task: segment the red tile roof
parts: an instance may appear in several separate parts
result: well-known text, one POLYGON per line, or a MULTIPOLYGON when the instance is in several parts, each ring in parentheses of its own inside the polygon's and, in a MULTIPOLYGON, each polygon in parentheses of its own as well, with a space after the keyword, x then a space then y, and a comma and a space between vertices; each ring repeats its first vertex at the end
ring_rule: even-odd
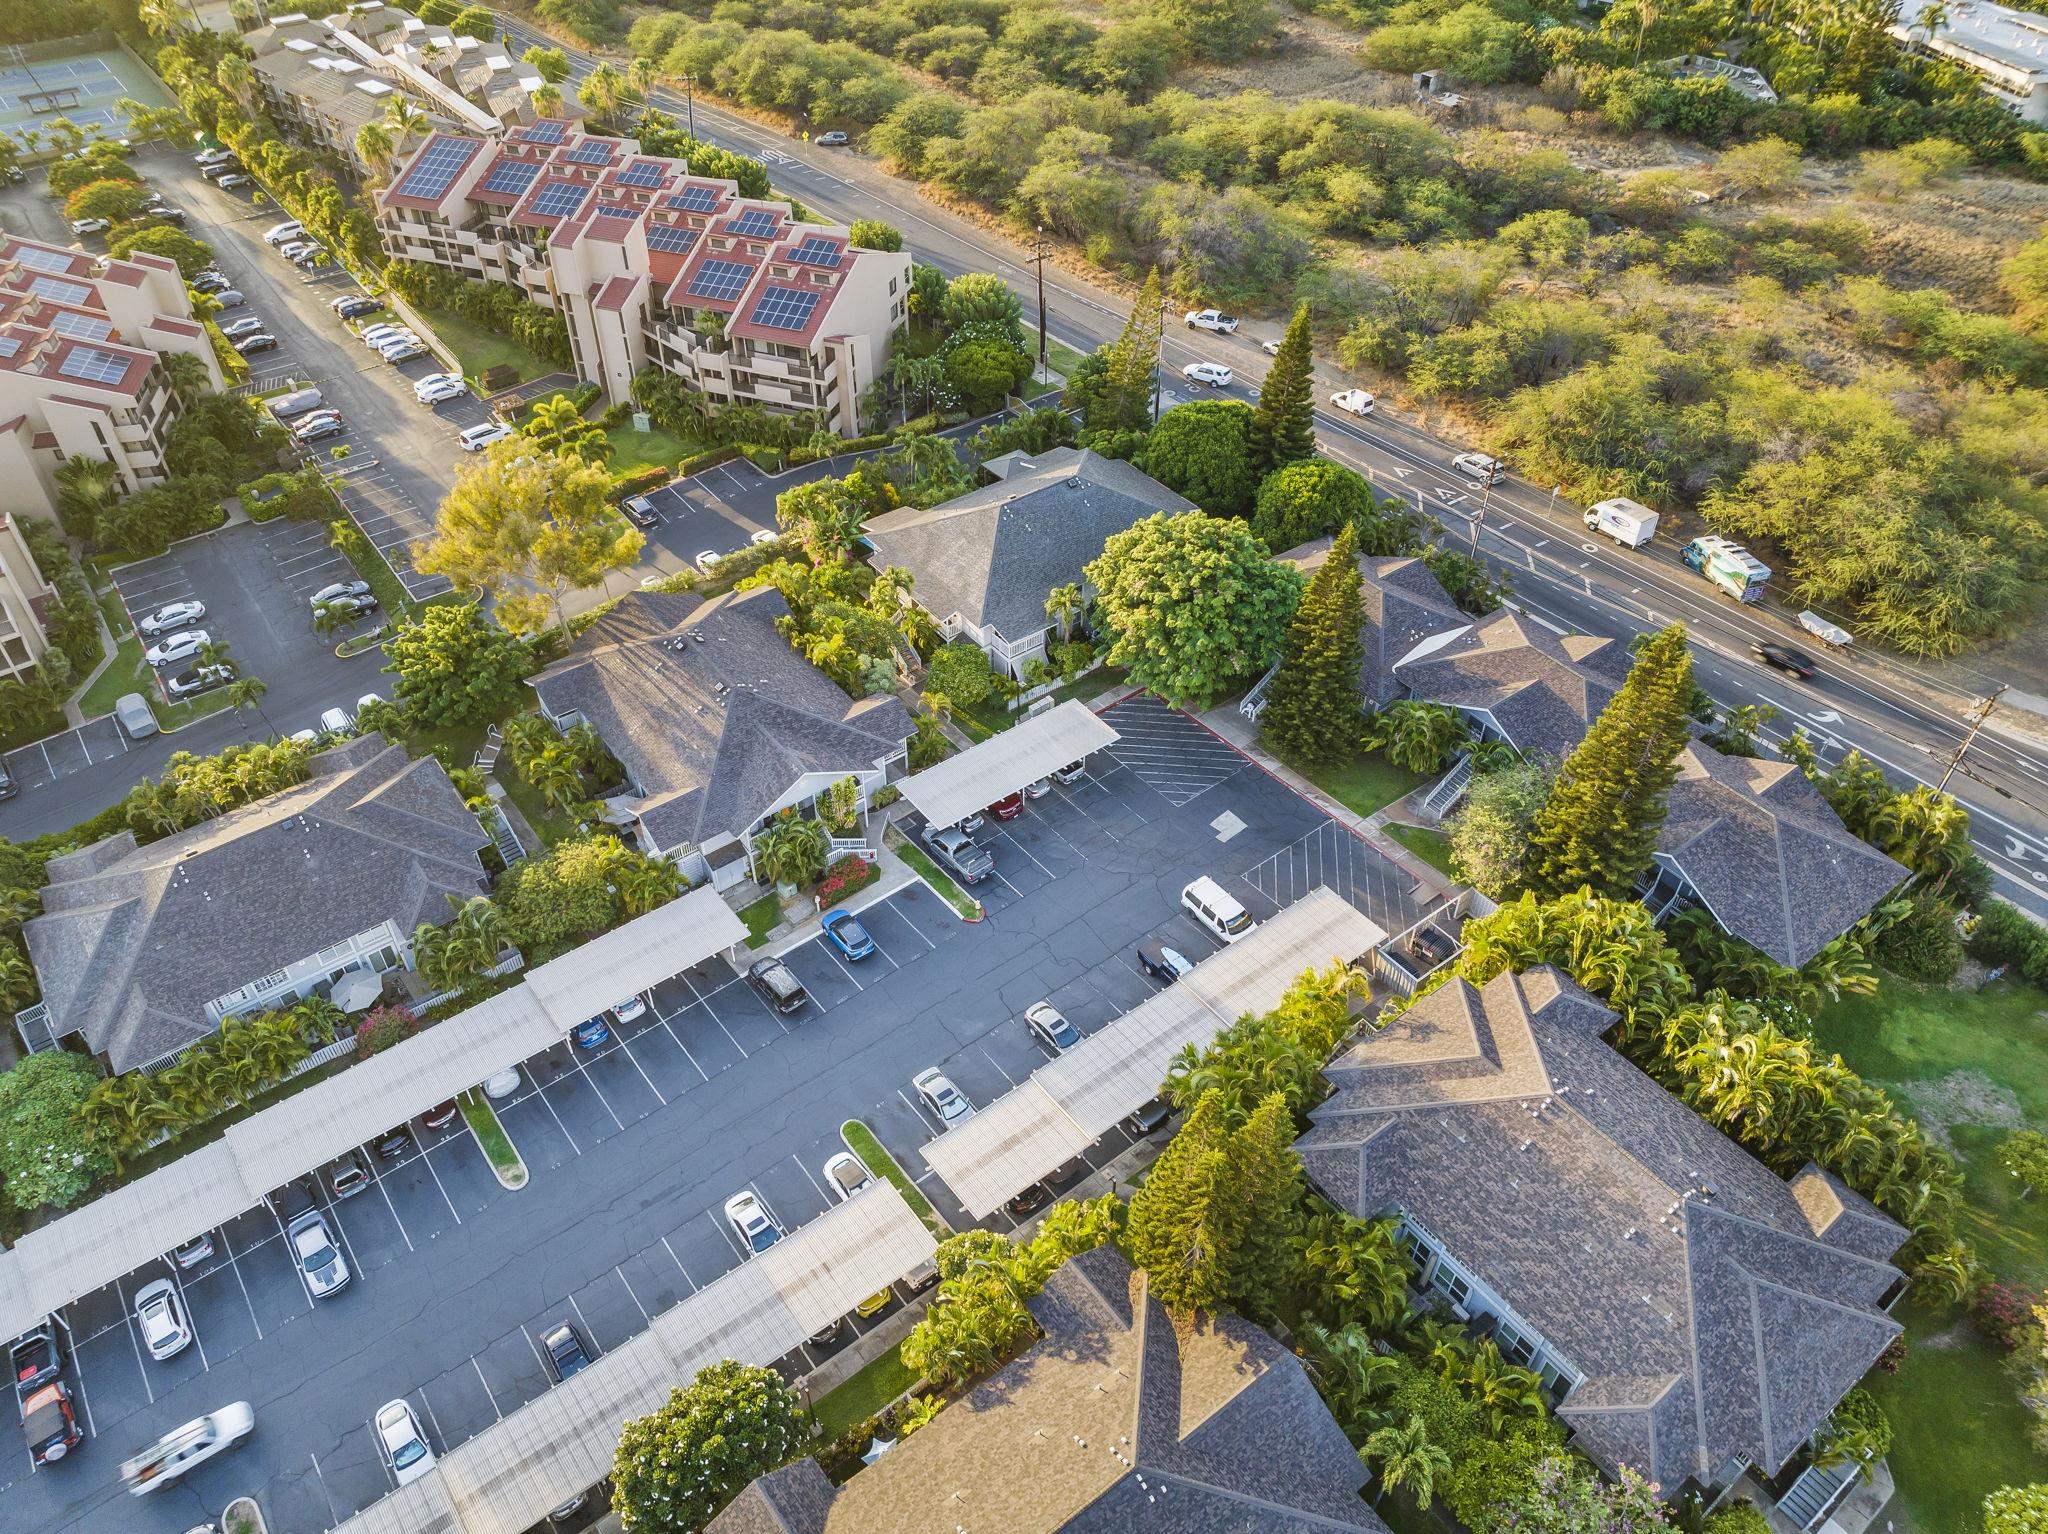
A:
POLYGON ((622 312, 643 281, 638 274, 623 274, 610 279, 597 299, 595 305, 598 310, 606 312, 622 312))

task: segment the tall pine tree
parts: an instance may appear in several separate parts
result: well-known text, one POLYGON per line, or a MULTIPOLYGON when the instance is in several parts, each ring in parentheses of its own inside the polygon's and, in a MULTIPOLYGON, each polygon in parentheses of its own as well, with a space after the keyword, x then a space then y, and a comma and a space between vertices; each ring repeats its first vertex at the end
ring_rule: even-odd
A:
POLYGON ((1256 470, 1261 477, 1290 463, 1313 458, 1316 450, 1313 421, 1313 353, 1308 309, 1304 306, 1297 307, 1263 382, 1250 433, 1250 445, 1256 470))
POLYGON ((1156 267, 1150 272, 1117 340, 1095 354, 1101 359, 1101 372, 1084 402, 1083 429, 1091 433, 1146 429, 1151 423, 1154 377, 1161 341, 1161 281, 1156 267))
POLYGON ((1597 895, 1624 899, 1650 862, 1664 814, 1666 793, 1677 775, 1677 756, 1688 740, 1691 658, 1684 627, 1672 624, 1643 647, 1623 685, 1564 764, 1533 824, 1528 885, 1543 900, 1588 887, 1597 895))
POLYGON ((1362 614, 1361 577, 1356 556, 1356 529, 1348 522, 1339 532, 1326 559, 1305 591, 1283 640, 1281 658, 1260 717, 1261 734, 1275 752, 1305 766, 1320 766, 1344 759, 1358 748, 1363 723, 1359 679, 1362 614))

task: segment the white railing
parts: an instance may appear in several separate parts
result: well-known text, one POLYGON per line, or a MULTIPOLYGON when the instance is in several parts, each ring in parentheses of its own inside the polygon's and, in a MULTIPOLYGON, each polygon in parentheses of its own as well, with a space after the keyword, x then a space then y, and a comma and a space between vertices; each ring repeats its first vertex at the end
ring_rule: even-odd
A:
POLYGON ((1826 1467, 1808 1466, 1777 1504, 1778 1513, 1804 1530, 1815 1529, 1838 1507, 1861 1478, 1865 1467, 1861 1461, 1852 1458, 1826 1467))
POLYGON ((1268 689, 1279 668, 1277 660, 1261 677, 1238 705, 1240 712, 1249 719, 1256 721, 1265 707, 1268 689))
POLYGON ((1456 804, 1463 795, 1474 773, 1474 758, 1469 754, 1462 756, 1421 801, 1422 810, 1432 818, 1440 821, 1456 804))

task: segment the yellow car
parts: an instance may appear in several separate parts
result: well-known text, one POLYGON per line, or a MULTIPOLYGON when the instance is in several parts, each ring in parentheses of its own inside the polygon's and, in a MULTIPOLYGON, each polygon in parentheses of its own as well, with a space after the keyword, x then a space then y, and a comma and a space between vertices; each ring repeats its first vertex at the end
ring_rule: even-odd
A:
POLYGON ((889 1307, 895 1300, 894 1288, 886 1287, 861 1301, 855 1308, 855 1314, 862 1319, 871 1319, 879 1315, 889 1307))

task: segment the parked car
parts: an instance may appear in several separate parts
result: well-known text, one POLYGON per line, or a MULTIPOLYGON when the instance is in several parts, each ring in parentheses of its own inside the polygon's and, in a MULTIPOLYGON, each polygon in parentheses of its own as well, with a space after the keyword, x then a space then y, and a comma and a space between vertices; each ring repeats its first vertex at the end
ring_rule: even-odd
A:
POLYGON ((1082 1037, 1070 1022, 1048 1001, 1040 1001, 1026 1009, 1024 1016, 1028 1031, 1032 1038, 1054 1054, 1061 1054, 1082 1042, 1082 1037))
POLYGON ((173 1249, 170 1255, 172 1260, 180 1270, 188 1271, 215 1254, 215 1248, 210 1232, 199 1236, 173 1249))
POLYGON ((1238 329, 1239 319, 1214 309, 1188 312, 1185 317, 1186 327, 1218 333, 1233 333, 1238 329))
POLYGON ((175 665, 187 659, 212 642, 208 630, 194 629, 172 634, 146 650, 144 659, 152 666, 160 669, 175 665))
POLYGON ((375 612, 380 604, 373 595, 339 597, 324 605, 327 611, 351 618, 363 616, 375 612))
POLYGON ((125 693, 116 698, 113 708, 114 715, 121 732, 131 741, 141 740, 159 733, 160 726, 146 699, 139 693, 125 693))
POLYGON ((1277 356, 1281 348, 1282 343, 1280 339, 1266 339, 1261 341, 1260 345, 1262 352, 1269 356, 1277 356))
POLYGON ((329 300, 329 308, 339 315, 348 306, 361 302, 376 302, 369 299, 368 295, 360 293, 344 293, 329 300))
POLYGON ((183 227, 188 221, 188 216, 183 210, 167 205, 146 208, 145 214, 173 225, 183 227))
POLYGON ((196 600, 184 600, 167 604, 140 618, 137 622, 138 631, 143 635, 152 637, 178 629, 204 618, 207 610, 203 602, 196 600))
POLYGON ((1153 1098, 1122 1120, 1122 1128, 1135 1139, 1142 1139, 1156 1132, 1168 1122, 1173 1110, 1163 1099, 1153 1098))
POLYGON ((371 588, 367 581, 357 579, 332 583, 315 592, 309 599, 310 605, 317 606, 344 597, 352 597, 370 594, 371 588))
POLYGON ((729 1198, 723 1207, 726 1217, 752 1255, 763 1252, 783 1238, 783 1233, 752 1190, 744 1190, 729 1198))
POLYGON ((444 381, 423 389, 416 389, 416 398, 421 404, 430 406, 466 396, 468 392, 467 387, 460 382, 450 382, 444 381))
POLYGON ((401 1124, 389 1129, 372 1142, 372 1150, 379 1159, 389 1162, 396 1162, 410 1155, 415 1150, 415 1142, 408 1126, 401 1124))
POLYGON ((647 1010, 647 1003, 644 997, 637 994, 614 1004, 610 1010, 615 1020, 622 1025, 636 1021, 645 1015, 647 1010))
POLYGON ((420 1116, 421 1126, 427 1129, 437 1131, 445 1128, 453 1123, 459 1112, 459 1103, 452 1099, 434 1106, 420 1116))
POLYGON ((35 1464, 46 1465, 59 1461, 82 1441, 83 1435, 79 1428, 69 1389, 61 1379, 20 1395, 19 1404, 30 1456, 35 1464))
POLYGON ((368 1163, 359 1150, 350 1149, 329 1163, 326 1170, 327 1182, 334 1201, 342 1201, 360 1194, 372 1185, 373 1177, 368 1163))
POLYGON ((189 280, 188 286, 202 293, 214 294, 224 290, 231 286, 230 280, 222 273, 214 269, 209 269, 197 274, 189 280))
POLYGON ((324 407, 309 412, 295 420, 292 429, 297 432, 309 429, 315 425, 325 422, 342 422, 343 414, 338 408, 324 407))
POLYGON ((1219 388, 1228 388, 1234 381, 1234 370, 1224 365, 1206 361, 1197 361, 1187 365, 1181 370, 1184 380, 1190 383, 1219 388))
POLYGON ((380 1449, 397 1485, 403 1486, 418 1479, 433 1468, 436 1458, 410 1405, 402 1398, 385 1403, 376 1413, 374 1424, 380 1449))
POLYGON ((323 711, 320 717, 319 726, 322 732, 333 734, 344 734, 352 728, 353 721, 347 711, 338 706, 333 706, 323 711))
POLYGON ((320 390, 315 387, 306 387, 278 397, 269 402, 269 410, 276 419, 284 420, 307 413, 321 406, 324 398, 320 390))
POLYGON ((1050 777, 1043 777, 1032 782, 1025 788, 1024 793, 1027 799, 1034 800, 1042 798, 1049 794, 1052 786, 1050 777))
POLYGON ((244 306, 247 301, 245 295, 238 289, 228 288, 217 291, 212 295, 222 309, 234 309, 244 306))
POLYGON ((575 1047, 588 1050, 598 1049, 610 1041, 610 1023, 602 1013, 578 1024, 570 1033, 575 1047))
POLYGON ((338 416, 323 418, 306 423, 295 429, 294 439, 302 445, 314 443, 343 434, 347 429, 344 422, 338 416))
POLYGON ((913 1078, 913 1086, 935 1114, 948 1126, 970 1117, 975 1111, 971 1103, 944 1074, 935 1067, 926 1069, 913 1078))
POLYGON ((336 314, 344 320, 375 312, 383 306, 379 301, 365 295, 350 295, 336 303, 334 307, 336 314))
POLYGON ((15 1340, 9 1348, 10 1375, 18 1397, 30 1390, 58 1377, 62 1373, 64 1354, 56 1322, 47 1319, 15 1340))
POLYGON ((414 334, 409 328, 393 322, 384 322, 363 328, 359 333, 358 338, 364 345, 373 349, 380 344, 397 336, 414 334))
POLYGON ((135 1319, 144 1347, 154 1360, 163 1361, 175 1356, 189 1346, 194 1336, 189 1316, 181 1293, 173 1279, 160 1278, 144 1286, 137 1293, 135 1301, 135 1319))
POLYGON ((329 258, 325 248, 317 245, 307 247, 291 258, 294 264, 302 268, 310 270, 326 263, 329 258))
POLYGON ((0 800, 6 800, 15 797, 19 792, 19 785, 6 770, 4 766, 0 766, 0 800))
POLYGON ((429 354, 428 349, 422 341, 410 340, 380 349, 380 357, 389 364, 396 365, 429 354))
POLYGON ((1773 642, 1764 642, 1751 645, 1751 654, 1765 665, 1800 679, 1809 679, 1815 675, 1817 667, 1813 659, 1797 649, 1773 642))
POLYGON ((621 513, 635 525, 644 529, 650 529, 661 525, 662 518, 649 498, 643 495, 634 495, 624 499, 620 504, 621 513))
POLYGON ((725 556, 714 550, 703 550, 696 555, 693 562, 700 572, 708 576, 713 574, 725 556))
POLYGON ((351 1276, 347 1262, 338 1248, 323 1214, 316 1208, 296 1216, 287 1227, 287 1236, 290 1249, 300 1266, 309 1292, 317 1300, 331 1297, 348 1284, 351 1276))
POLYGON ((822 1170, 825 1183, 838 1201, 844 1202, 875 1180, 863 1162, 849 1150, 834 1153, 824 1164, 822 1170))
POLYGON ((1054 770, 1052 776, 1061 785, 1072 785, 1082 780, 1086 775, 1085 761, 1076 761, 1054 770))
POLYGON ((999 821, 1008 821, 1018 818, 1022 812, 1024 801, 1024 794, 1019 790, 1003 797, 987 807, 986 814, 999 821))
POLYGON ((501 422, 493 421, 465 429, 457 439, 463 451, 472 453, 481 451, 493 444, 515 435, 510 427, 501 422))
POLYGON ((71 221, 69 228, 75 235, 84 236, 106 232, 112 226, 107 218, 96 217, 71 221))
POLYGON ((1172 947, 1158 942, 1148 941, 1139 943, 1136 952, 1139 964, 1148 974, 1165 983, 1171 983, 1192 972, 1195 966, 1187 957, 1172 947))
POLYGON ((994 856, 958 827, 926 827, 923 834, 923 840, 933 856, 957 879, 966 884, 980 883, 995 871, 994 856))
POLYGON ((834 910, 825 917, 822 925, 825 937, 845 960, 859 961, 870 957, 876 950, 876 946, 864 926, 852 912, 834 910))
POLYGON ((237 340, 234 344, 236 351, 245 356, 275 349, 279 344, 275 336, 268 333, 260 331, 237 340))
POLYGON ((293 260, 302 252, 313 247, 311 243, 302 239, 291 239, 279 245, 279 252, 286 260, 293 260))
POLYGON ((542 1350, 557 1382, 565 1381, 589 1365, 592 1360, 580 1333, 573 1323, 565 1321, 542 1337, 542 1350))
POLYGON ((233 151, 223 147, 216 147, 199 152, 193 156, 193 163, 203 168, 226 163, 235 158, 233 151))
POLYGON ((1336 392, 1330 396, 1330 404, 1336 409, 1361 418, 1372 414, 1376 403, 1375 396, 1369 391, 1355 388, 1336 392))
POLYGON ((765 958, 755 962, 748 970, 747 977, 751 985, 778 1013, 786 1015, 800 1010, 810 999, 802 983, 786 963, 776 958, 765 958))
POLYGON ((1043 1182, 1034 1181, 1005 1202, 1004 1209, 1014 1218, 1022 1219, 1036 1212, 1050 1202, 1051 1194, 1043 1182))
POLYGON ((858 1318, 866 1320, 878 1317, 895 1303, 897 1298, 893 1286, 884 1288, 865 1298, 856 1305, 854 1313, 858 1318))
POLYGON ((231 341, 255 334, 264 333, 265 321, 254 315, 231 320, 221 324, 220 329, 231 341))
POLYGON ((223 190, 236 190, 253 184, 253 178, 247 173, 240 171, 230 171, 217 177, 215 184, 223 190))
POLYGON ((844 131, 835 129, 819 134, 813 141, 818 147, 844 147, 850 143, 850 136, 844 131))

